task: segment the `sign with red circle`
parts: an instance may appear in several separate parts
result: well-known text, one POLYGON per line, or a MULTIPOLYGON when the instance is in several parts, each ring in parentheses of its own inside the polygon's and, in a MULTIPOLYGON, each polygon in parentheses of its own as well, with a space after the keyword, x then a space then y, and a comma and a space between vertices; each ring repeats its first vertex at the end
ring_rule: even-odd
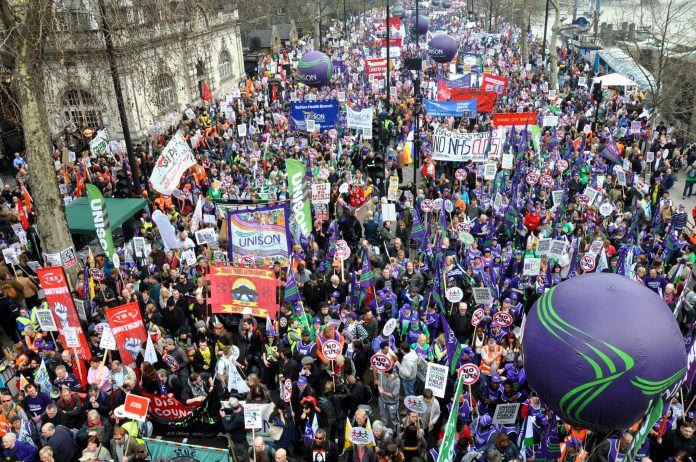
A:
POLYGON ((553 177, 550 175, 546 174, 541 177, 541 185, 545 187, 549 187, 553 186, 553 177))
POLYGON ((103 271, 101 269, 97 268, 90 268, 89 273, 93 280, 99 281, 103 280, 105 276, 103 271))
POLYGON ((473 312, 472 316, 472 320, 471 322, 473 326, 478 326, 485 316, 485 311, 481 308, 478 309, 473 312))
POLYGON ((479 367, 474 364, 470 363, 469 364, 465 364, 458 369, 458 377, 463 377, 463 385, 472 385, 477 382, 480 376, 480 371, 479 367))
POLYGON ((541 286, 546 286, 547 282, 547 278, 545 274, 539 274, 536 279, 537 284, 541 286))
POLYGON ((530 172, 525 176, 527 184, 532 185, 530 186, 536 185, 539 181, 539 174, 535 172, 530 172))
POLYGON ((569 166, 568 161, 567 161, 564 159, 560 159, 557 164, 559 171, 563 172, 568 169, 569 166))
POLYGON ((341 352, 341 346, 339 342, 333 339, 329 339, 323 344, 322 349, 323 354, 327 359, 331 361, 335 359, 341 352))
POLYGON ((577 203, 581 206, 585 206, 589 203, 590 199, 590 196, 586 194, 579 194, 577 198, 577 203))
POLYGON ((460 167, 455 173, 455 178, 458 180, 462 181, 466 179, 467 175, 467 173, 465 169, 461 169, 460 167))
POLYGON ((433 201, 429 199, 426 199, 422 201, 420 206, 422 211, 426 213, 428 213, 432 211, 435 207, 435 205, 433 201))
POLYGON ((292 383, 291 379, 286 379, 283 386, 283 400, 288 403, 291 399, 292 393, 292 383))
POLYGON ((348 244, 345 240, 337 240, 335 248, 335 256, 340 260, 345 260, 349 258, 351 254, 351 250, 348 244))
POLYGON ((381 353, 375 353, 371 358, 371 363, 374 368, 378 370, 383 372, 392 369, 392 361, 388 356, 381 353))
POLYGON ((467 233, 470 232, 470 225, 467 223, 465 223, 461 222, 463 223, 458 223, 456 228, 458 232, 458 233, 467 232, 467 233))
POLYGON ((240 258, 240 262, 244 267, 248 268, 252 268, 256 266, 255 262, 253 258, 249 256, 245 256, 240 258))
POLYGON ((590 272, 594 270, 596 265, 596 261, 594 256, 590 255, 586 255, 581 258, 580 263, 580 267, 586 272, 590 272))
POLYGON ((503 311, 498 311, 500 312, 495 313, 493 317, 493 321, 502 327, 506 327, 510 326, 513 322, 513 318, 511 314, 507 312, 503 311))

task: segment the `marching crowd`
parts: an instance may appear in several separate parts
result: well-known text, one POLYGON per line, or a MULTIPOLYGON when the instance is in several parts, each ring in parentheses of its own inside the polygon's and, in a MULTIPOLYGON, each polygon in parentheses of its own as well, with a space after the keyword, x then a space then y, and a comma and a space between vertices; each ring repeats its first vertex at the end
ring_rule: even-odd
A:
MULTIPOLYGON (((392 59, 391 82, 376 89, 361 70, 364 58, 378 56, 381 47, 378 32, 383 10, 349 20, 349 46, 330 36, 321 47, 336 63, 331 84, 317 90, 302 86, 286 68, 311 47, 299 44, 267 59, 230 107, 225 101, 209 101, 168 129, 158 128, 138 149, 134 176, 123 153, 90 157, 84 134, 69 128, 56 145, 56 160, 63 148, 84 149, 75 163, 61 164, 59 178, 64 196, 85 197, 84 183, 96 184, 107 197, 126 196, 132 180, 151 205, 123 234, 143 236, 152 247, 146 259, 122 260, 119 269, 94 246, 96 264, 107 276, 101 281, 89 281, 86 273, 79 273, 74 298, 89 299, 85 327, 92 359, 88 364, 39 327, 35 309, 45 302, 27 261, 37 260, 24 245, 18 268, 0 267, 2 325, 16 343, 10 354, 20 381, 20 394, 0 391, 0 432, 7 461, 75 462, 149 460, 142 438, 158 433, 151 423, 128 419, 122 408, 128 393, 166 396, 194 409, 211 395, 222 402, 219 430, 228 434, 236 461, 385 462, 437 461, 442 442, 453 447, 454 461, 560 460, 622 461, 634 434, 596 434, 560 422, 526 381, 521 345, 524 315, 546 289, 589 271, 619 273, 658 293, 677 316, 686 338, 692 336, 696 301, 690 280, 696 253, 684 200, 696 182, 696 152, 672 125, 652 122, 640 94, 607 89, 600 99, 592 89, 592 66, 566 45, 559 47, 559 89, 551 96, 547 70, 525 62, 521 50, 522 31, 501 20, 493 22, 498 41, 480 41, 485 21, 469 22, 464 7, 455 5, 449 13, 430 16, 430 29, 447 31, 467 51, 480 53, 485 66, 509 81, 504 93, 496 99, 496 113, 536 112, 538 122, 546 115, 558 115, 558 125, 544 127, 536 139, 526 127, 508 127, 503 152, 514 155, 512 167, 503 169, 500 157, 494 177, 485 178, 481 163, 433 161, 433 132, 442 128, 461 133, 492 132, 492 114, 481 112, 469 119, 435 117, 414 109, 414 72, 392 59), (291 269, 274 265, 282 305, 274 323, 241 313, 211 315, 206 277, 213 265, 223 263, 228 240, 220 205, 225 202, 270 203, 289 200, 285 159, 302 160, 315 180, 331 184, 331 201, 325 219, 314 218, 312 235, 293 243, 291 269), (336 130, 305 137, 290 130, 287 114, 290 99, 335 99, 341 91, 352 109, 374 108, 373 140, 342 126, 343 112, 336 130), (158 360, 146 362, 143 348, 133 369, 120 362, 117 350, 107 353, 99 346, 105 320, 103 309, 137 301, 158 360), (185 173, 175 196, 162 196, 146 185, 158 156, 176 129, 183 131, 199 162, 185 173), (267 428, 257 434, 245 429, 243 404, 272 404, 267 428), (215 228, 218 243, 195 245, 192 226, 198 197, 204 213, 218 218, 195 226, 215 228), (165 251, 151 212, 159 208, 176 228, 180 249, 165 251), (471 362, 480 368, 480 378, 452 403, 458 368, 471 362), (426 387, 429 362, 447 366, 449 373, 441 391, 426 387), (336 239, 344 239, 353 251, 341 267, 334 258, 336 239), (494 420, 498 406, 520 403, 511 420, 494 420), (342 353, 331 361, 321 352, 326 340, 337 340, 342 353), (267 85, 271 63, 283 70, 277 91, 267 85), (388 177, 399 177, 398 197, 387 202, 388 177), (382 204, 396 204, 397 221, 384 220, 382 204), (403 181, 404 169, 412 169, 417 161, 416 181, 403 181), (288 298, 284 288, 292 279, 300 295, 288 298), (196 251, 195 264, 181 258, 181 249, 196 251), (389 367, 376 368, 372 359, 378 352, 389 367), (420 152, 414 152, 408 135, 420 137, 420 152), (385 172, 376 172, 377 155, 384 155, 385 172), (687 174, 684 186, 675 182, 679 170, 687 174), (236 128, 243 122, 249 130, 242 138, 236 128), (565 244, 550 253, 549 240, 565 244), (455 413, 454 428, 446 429, 450 413, 455 413), (393 87, 392 102, 386 103, 386 88, 393 87), (357 436, 361 427, 370 434, 363 441, 357 436), (637 121, 639 134, 628 130, 637 121)), ((652 430, 635 460, 688 460, 696 456, 691 389, 690 383, 652 430)), ((15 242, 12 225, 21 221, 15 209, 25 196, 22 187, 1 192, 0 232, 6 245, 15 242)), ((420 86, 425 98, 435 97, 443 67, 429 62, 420 86)), ((428 57, 413 37, 404 37, 403 55, 428 57)), ((537 63, 542 43, 532 37, 528 62, 537 63)), ((31 165, 15 163, 20 179, 31 165)))

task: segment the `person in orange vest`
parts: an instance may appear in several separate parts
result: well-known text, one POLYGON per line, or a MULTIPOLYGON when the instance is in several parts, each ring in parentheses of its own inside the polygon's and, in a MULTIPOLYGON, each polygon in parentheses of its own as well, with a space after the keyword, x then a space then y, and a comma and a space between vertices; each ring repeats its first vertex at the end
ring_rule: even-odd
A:
POLYGON ((577 439, 583 444, 585 443, 589 430, 577 428, 565 423, 560 429, 560 436, 563 437, 566 442, 573 438, 577 439))
POLYGON ((558 462, 583 462, 587 460, 588 454, 583 448, 583 444, 578 438, 572 437, 560 445, 561 449, 561 455, 558 460, 558 462))
POLYGON ((487 345, 481 348, 481 356, 480 369, 482 377, 486 381, 489 376, 498 372, 499 363, 504 351, 502 347, 496 343, 495 339, 491 337, 487 340, 487 345))
POLYGON ((44 342, 42 334, 37 332, 33 327, 29 326, 24 329, 26 334, 24 339, 26 345, 28 349, 38 354, 39 347, 42 347, 44 342))
POLYGON ((11 428, 10 419, 17 414, 22 420, 27 420, 28 418, 22 407, 16 404, 9 393, 0 393, 0 405, 1 403, 0 412, 0 437, 4 436, 11 428))

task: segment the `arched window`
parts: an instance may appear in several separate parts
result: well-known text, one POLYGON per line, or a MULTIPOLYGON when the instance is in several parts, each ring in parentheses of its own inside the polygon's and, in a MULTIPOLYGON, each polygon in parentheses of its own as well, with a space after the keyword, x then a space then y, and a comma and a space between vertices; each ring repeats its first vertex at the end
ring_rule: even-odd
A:
POLYGON ((66 120, 72 122, 78 127, 91 128, 98 128, 101 124, 101 111, 98 109, 93 96, 87 91, 79 89, 67 89, 63 96, 63 111, 66 120))
POLYGON ((154 81, 155 97, 155 101, 158 108, 163 109, 175 103, 176 100, 175 95, 175 86, 173 78, 168 74, 163 73, 157 76, 154 81))
POLYGON ((231 76, 232 72, 231 57, 229 52, 224 48, 220 53, 219 58, 219 62, 218 67, 220 80, 223 80, 231 76))

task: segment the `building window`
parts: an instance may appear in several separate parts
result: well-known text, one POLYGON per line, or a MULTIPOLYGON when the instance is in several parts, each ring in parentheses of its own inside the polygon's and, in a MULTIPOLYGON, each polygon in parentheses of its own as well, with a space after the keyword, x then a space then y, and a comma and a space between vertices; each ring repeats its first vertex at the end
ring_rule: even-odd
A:
POLYGON ((220 53, 219 58, 219 62, 218 67, 220 79, 223 80, 231 76, 232 72, 231 57, 229 52, 224 48, 220 53))
POLYGON ((154 84, 156 104, 158 108, 163 109, 175 103, 175 87, 173 78, 168 74, 160 74, 155 79, 154 84))
POLYGON ((81 129, 90 128, 98 128, 101 124, 101 111, 98 109, 92 94, 84 90, 70 89, 64 92, 63 101, 63 110, 65 119, 73 123, 81 129))

